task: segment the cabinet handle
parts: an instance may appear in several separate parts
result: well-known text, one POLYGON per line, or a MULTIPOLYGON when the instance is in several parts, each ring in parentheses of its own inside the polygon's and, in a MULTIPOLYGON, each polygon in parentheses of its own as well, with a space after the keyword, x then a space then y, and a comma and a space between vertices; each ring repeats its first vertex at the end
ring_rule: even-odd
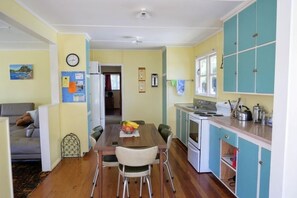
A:
POLYGON ((234 42, 234 45, 237 45, 237 42, 234 42))
POLYGON ((263 165, 263 161, 260 160, 259 163, 261 165, 263 165))
POLYGON ((229 136, 227 135, 223 136, 226 138, 224 139, 229 139, 229 136))
POLYGON ((256 71, 257 73, 257 69, 253 69, 254 74, 256 71))
POLYGON ((254 38, 258 36, 258 33, 255 33, 252 37, 254 38))

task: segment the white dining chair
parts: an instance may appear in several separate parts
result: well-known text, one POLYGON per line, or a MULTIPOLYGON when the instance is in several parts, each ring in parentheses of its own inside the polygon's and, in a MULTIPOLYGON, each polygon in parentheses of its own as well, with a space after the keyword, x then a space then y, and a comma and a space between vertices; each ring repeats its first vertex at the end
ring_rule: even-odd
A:
POLYGON ((142 195, 142 178, 145 178, 148 186, 149 197, 151 198, 152 196, 152 189, 150 176, 151 170, 151 164, 155 161, 158 150, 158 147, 156 146, 148 148, 127 148, 119 146, 117 146, 115 151, 119 164, 118 168, 119 172, 118 179, 117 193, 117 197, 119 197, 119 194, 120 176, 122 176, 124 182, 123 193, 123 198, 124 198, 126 194, 126 190, 127 190, 127 194, 129 197, 128 180, 129 178, 133 178, 138 177, 141 179, 140 186, 140 198, 142 195))

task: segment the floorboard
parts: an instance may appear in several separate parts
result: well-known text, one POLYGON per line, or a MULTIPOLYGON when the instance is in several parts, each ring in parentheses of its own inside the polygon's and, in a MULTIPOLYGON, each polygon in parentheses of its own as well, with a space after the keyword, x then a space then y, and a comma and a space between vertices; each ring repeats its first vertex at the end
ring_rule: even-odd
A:
MULTIPOLYGON (((61 161, 58 165, 36 189, 31 193, 30 197, 35 198, 45 197, 48 198, 54 197, 63 198, 76 198, 89 197, 91 190, 93 176, 96 164, 96 155, 91 151, 83 157, 79 159, 75 158, 68 158, 61 161)), ((226 189, 224 185, 220 183, 218 179, 210 173, 205 173, 201 174, 197 173, 193 167, 188 163, 186 149, 178 139, 173 139, 170 151, 170 162, 173 170, 174 178, 174 184, 176 189, 176 193, 173 193, 169 182, 165 182, 165 197, 188 198, 225 198, 234 197, 234 195, 226 189)), ((104 176, 104 182, 103 197, 107 198, 116 197, 117 180, 118 168, 104 168, 103 174, 104 176)), ((153 165, 152 177, 153 191, 154 197, 159 197, 159 172, 158 165, 153 165)), ((129 185, 130 195, 131 198, 138 197, 139 189, 139 183, 131 181, 129 185)), ((147 185, 143 185, 143 198, 148 197, 147 185)), ((94 197, 98 197, 99 190, 96 186, 94 197)), ((119 192, 123 192, 121 188, 119 192)))

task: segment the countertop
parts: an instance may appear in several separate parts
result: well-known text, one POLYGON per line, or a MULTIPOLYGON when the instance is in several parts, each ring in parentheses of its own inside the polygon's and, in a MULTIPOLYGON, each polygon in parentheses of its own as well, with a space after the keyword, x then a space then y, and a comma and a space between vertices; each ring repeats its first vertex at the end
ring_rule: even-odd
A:
POLYGON ((230 129, 244 134, 253 138, 271 145, 272 135, 272 127, 266 125, 262 125, 257 123, 255 123, 252 121, 240 121, 235 118, 229 117, 213 117, 208 120, 230 129))
POLYGON ((193 105, 193 103, 176 103, 174 106, 181 109, 186 111, 189 112, 194 112, 196 110, 193 105))

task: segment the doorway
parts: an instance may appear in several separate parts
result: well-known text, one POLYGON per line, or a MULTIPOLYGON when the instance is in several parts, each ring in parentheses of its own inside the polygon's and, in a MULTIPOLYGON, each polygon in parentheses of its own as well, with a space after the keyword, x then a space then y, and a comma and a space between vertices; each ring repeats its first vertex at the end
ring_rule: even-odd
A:
POLYGON ((119 65, 101 65, 101 73, 104 74, 105 78, 105 125, 112 124, 119 124, 122 120, 122 74, 121 69, 123 68, 119 65))

